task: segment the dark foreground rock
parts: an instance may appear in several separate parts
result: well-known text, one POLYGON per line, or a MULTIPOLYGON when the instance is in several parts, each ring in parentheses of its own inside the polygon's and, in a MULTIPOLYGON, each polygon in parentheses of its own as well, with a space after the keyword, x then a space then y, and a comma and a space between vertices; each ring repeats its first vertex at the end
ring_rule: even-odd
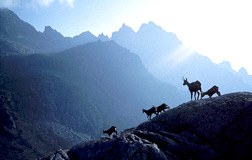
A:
POLYGON ((151 120, 141 124, 136 128, 126 130, 119 135, 112 138, 101 138, 100 140, 83 143, 75 146, 68 151, 61 151, 65 153, 59 155, 60 151, 50 155, 44 159, 51 159, 50 157, 58 155, 62 159, 251 159, 252 157, 252 93, 243 92, 241 93, 233 93, 214 98, 195 101, 185 103, 158 116, 151 120))

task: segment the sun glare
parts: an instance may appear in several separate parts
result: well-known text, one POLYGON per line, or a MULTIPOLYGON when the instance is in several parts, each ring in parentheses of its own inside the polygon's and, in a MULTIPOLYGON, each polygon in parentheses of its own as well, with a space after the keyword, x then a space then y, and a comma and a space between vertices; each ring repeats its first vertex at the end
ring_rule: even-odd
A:
POLYGON ((181 64, 197 52, 192 48, 190 47, 186 47, 182 44, 176 49, 170 53, 165 57, 160 60, 160 62, 155 64, 155 66, 152 66, 153 70, 156 71, 160 70, 161 68, 165 68, 165 66, 169 65, 169 68, 174 68, 181 64))

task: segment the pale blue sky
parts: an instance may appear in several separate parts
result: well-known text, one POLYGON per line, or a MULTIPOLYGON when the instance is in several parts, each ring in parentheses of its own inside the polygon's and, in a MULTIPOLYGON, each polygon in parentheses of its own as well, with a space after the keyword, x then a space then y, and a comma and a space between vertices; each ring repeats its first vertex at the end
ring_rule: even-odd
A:
POLYGON ((34 26, 38 31, 43 31, 45 26, 49 25, 53 28, 60 32, 65 36, 73 36, 81 33, 85 31, 90 31, 96 35, 103 33, 110 36, 113 31, 117 31, 124 23, 137 31, 142 23, 146 23, 152 21, 167 31, 175 33, 182 42, 186 45, 195 48, 200 54, 208 56, 213 62, 218 63, 224 60, 230 61, 233 68, 237 70, 244 66, 252 75, 252 65, 251 61, 252 49, 252 4, 250 0, 0 0, 0 7, 7 7, 14 11, 20 18, 34 26))

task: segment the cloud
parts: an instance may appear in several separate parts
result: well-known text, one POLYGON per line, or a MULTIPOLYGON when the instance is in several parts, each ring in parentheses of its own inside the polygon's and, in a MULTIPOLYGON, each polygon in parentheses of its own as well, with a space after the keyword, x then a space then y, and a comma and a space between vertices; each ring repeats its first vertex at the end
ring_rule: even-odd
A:
POLYGON ((74 1, 76 0, 17 0, 1 0, 0 3, 0 8, 7 8, 20 7, 35 8, 48 7, 54 3, 58 3, 62 5, 66 5, 72 7, 73 9, 74 5, 74 1))
POLYGON ((55 1, 56 0, 32 0, 32 3, 35 7, 38 3, 38 5, 43 7, 47 7, 55 1))
POLYGON ((9 8, 15 6, 15 4, 16 4, 14 0, 1 0, 0 3, 0 8, 9 8))
POLYGON ((75 0, 60 0, 58 1, 62 4, 66 4, 72 7, 74 7, 74 3, 73 5, 74 1, 75 0))

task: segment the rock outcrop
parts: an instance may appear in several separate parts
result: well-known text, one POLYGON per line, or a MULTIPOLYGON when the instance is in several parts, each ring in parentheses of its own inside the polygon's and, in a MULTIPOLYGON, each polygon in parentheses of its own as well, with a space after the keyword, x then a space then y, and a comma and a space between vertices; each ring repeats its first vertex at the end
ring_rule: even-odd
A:
POLYGON ((49 156, 48 159, 54 155, 63 155, 57 158, 66 159, 250 159, 252 155, 251 151, 252 147, 252 93, 244 92, 233 93, 210 99, 211 98, 186 103, 165 112, 151 120, 141 124, 137 127, 126 130, 119 135, 112 138, 102 138, 99 140, 87 142, 75 146, 68 151, 57 152, 49 156))

